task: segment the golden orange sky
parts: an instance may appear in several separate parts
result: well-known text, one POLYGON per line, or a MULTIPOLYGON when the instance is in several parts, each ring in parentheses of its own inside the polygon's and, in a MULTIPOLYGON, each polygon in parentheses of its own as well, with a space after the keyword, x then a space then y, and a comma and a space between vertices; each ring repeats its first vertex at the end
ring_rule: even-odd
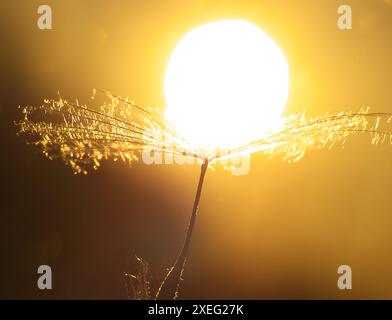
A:
MULTIPOLYGON (((92 88, 103 88, 132 99, 142 105, 165 106, 163 80, 168 59, 177 42, 190 30, 204 23, 221 19, 243 19, 252 22, 270 35, 283 50, 289 64, 290 78, 289 96, 284 116, 305 111, 308 115, 320 115, 330 111, 354 111, 368 105, 371 111, 392 112, 391 82, 392 66, 392 2, 385 0, 318 1, 290 0, 262 1, 103 1, 45 1, 53 10, 53 30, 38 30, 36 9, 40 1, 18 1, 0 2, 0 12, 7 12, 0 21, 1 34, 2 84, 0 106, 3 136, 8 138, 11 162, 2 165, 18 167, 7 176, 12 181, 7 213, 20 216, 28 213, 33 220, 42 218, 38 212, 51 212, 60 222, 53 221, 49 227, 19 241, 26 253, 11 260, 23 274, 23 261, 36 261, 54 251, 52 237, 58 239, 60 250, 53 263, 60 265, 63 275, 57 297, 88 297, 93 288, 67 283, 65 274, 78 269, 88 270, 87 252, 101 249, 91 247, 95 240, 112 243, 103 252, 120 255, 108 269, 120 272, 125 253, 136 253, 155 263, 157 274, 174 259, 182 239, 191 207, 199 169, 195 166, 152 166, 138 165, 134 168, 108 163, 97 173, 75 179, 68 169, 45 159, 15 139, 10 125, 17 115, 16 105, 39 104, 44 97, 54 97, 59 89, 62 95, 88 103, 92 88), (76 200, 78 205, 69 206, 64 199, 53 194, 50 207, 33 200, 34 206, 16 209, 14 201, 23 181, 29 186, 34 186, 32 171, 43 172, 45 186, 62 185, 68 194, 74 190, 93 190, 76 200), (344 31, 337 29, 337 9, 342 3, 351 5, 353 12, 353 29, 344 31), (105 195, 106 206, 95 204, 94 190, 105 195), (73 243, 72 228, 63 230, 61 225, 75 225, 79 247, 73 243), (114 218, 110 235, 104 227, 114 218), (92 219, 92 229, 87 228, 85 215, 92 219), (69 252, 70 242, 75 249, 75 257, 69 252), (66 213, 74 211, 71 222, 66 213)), ((368 136, 356 136, 342 148, 309 152, 300 162, 291 164, 253 154, 249 175, 234 177, 220 168, 207 174, 183 289, 183 298, 392 298, 392 208, 391 203, 392 145, 371 146, 368 136), (353 269, 353 290, 345 293, 336 288, 337 266, 348 263, 353 269)), ((1 226, 5 249, 13 241, 18 223, 11 217, 10 222, 1 226)), ((110 275, 106 273, 104 292, 117 296, 110 284, 110 275)), ((34 296, 39 293, 21 289, 13 295, 34 296)), ((30 200, 35 198, 32 187, 24 192, 30 200)))

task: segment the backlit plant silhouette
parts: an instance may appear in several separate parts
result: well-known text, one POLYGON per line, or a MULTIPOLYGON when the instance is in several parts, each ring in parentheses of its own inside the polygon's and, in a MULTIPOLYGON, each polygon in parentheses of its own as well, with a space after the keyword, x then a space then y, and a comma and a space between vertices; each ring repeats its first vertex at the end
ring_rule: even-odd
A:
POLYGON ((245 144, 214 152, 192 147, 185 139, 177 134, 174 126, 166 121, 164 113, 158 109, 150 107, 142 107, 128 100, 105 91, 108 101, 96 109, 60 98, 44 100, 43 105, 36 107, 30 106, 22 108, 24 119, 17 123, 20 134, 28 134, 30 142, 41 147, 43 152, 49 159, 60 158, 77 173, 86 173, 89 167, 97 169, 102 161, 107 159, 120 160, 128 162, 139 161, 142 150, 158 150, 179 156, 192 157, 200 163, 201 171, 193 207, 183 247, 175 262, 162 282, 156 294, 152 294, 149 289, 149 281, 146 275, 148 271, 148 264, 139 258, 140 270, 138 275, 132 277, 135 298, 174 299, 178 297, 180 283, 188 255, 190 243, 195 222, 204 179, 207 169, 222 160, 226 160, 257 152, 262 152, 269 156, 279 156, 288 161, 297 161, 310 149, 330 148, 336 144, 344 144, 349 136, 356 134, 366 134, 370 136, 372 145, 386 141, 392 143, 391 113, 370 113, 368 108, 355 112, 341 112, 307 119, 304 114, 290 116, 285 118, 281 127, 245 144))

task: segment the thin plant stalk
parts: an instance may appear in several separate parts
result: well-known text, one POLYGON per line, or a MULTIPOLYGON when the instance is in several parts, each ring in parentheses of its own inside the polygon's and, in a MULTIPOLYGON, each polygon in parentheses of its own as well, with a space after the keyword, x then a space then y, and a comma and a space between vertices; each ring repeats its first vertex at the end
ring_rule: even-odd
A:
POLYGON ((186 235, 182 249, 176 261, 172 267, 171 267, 157 292, 156 299, 163 300, 167 300, 176 299, 178 296, 181 279, 185 268, 186 261, 188 256, 191 239, 196 219, 203 183, 204 179, 208 166, 208 160, 206 159, 201 166, 201 171, 198 184, 192 212, 187 230, 186 235))

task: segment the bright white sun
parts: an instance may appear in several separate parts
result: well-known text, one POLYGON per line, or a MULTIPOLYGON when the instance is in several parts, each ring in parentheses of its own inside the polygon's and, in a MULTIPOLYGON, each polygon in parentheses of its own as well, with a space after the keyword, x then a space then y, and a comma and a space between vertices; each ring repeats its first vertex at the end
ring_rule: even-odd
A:
POLYGON ((195 147, 206 149, 231 147, 249 142, 261 136, 270 130, 277 128, 287 100, 289 80, 288 65, 282 51, 268 35, 251 23, 240 20, 223 20, 202 25, 186 34, 178 44, 172 54, 168 64, 164 83, 167 106, 166 117, 187 140, 195 147))

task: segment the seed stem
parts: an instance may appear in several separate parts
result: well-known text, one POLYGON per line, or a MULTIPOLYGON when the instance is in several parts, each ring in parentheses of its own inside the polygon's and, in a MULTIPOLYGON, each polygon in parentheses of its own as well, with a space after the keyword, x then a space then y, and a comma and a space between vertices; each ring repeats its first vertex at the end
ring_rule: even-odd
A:
POLYGON ((180 284, 182 275, 184 271, 186 262, 188 256, 191 239, 196 219, 203 183, 204 179, 208 166, 208 159, 205 159, 201 167, 201 171, 198 184, 192 212, 187 230, 186 235, 182 249, 176 261, 172 267, 171 267, 157 292, 156 299, 159 300, 170 300, 178 298, 180 284))

